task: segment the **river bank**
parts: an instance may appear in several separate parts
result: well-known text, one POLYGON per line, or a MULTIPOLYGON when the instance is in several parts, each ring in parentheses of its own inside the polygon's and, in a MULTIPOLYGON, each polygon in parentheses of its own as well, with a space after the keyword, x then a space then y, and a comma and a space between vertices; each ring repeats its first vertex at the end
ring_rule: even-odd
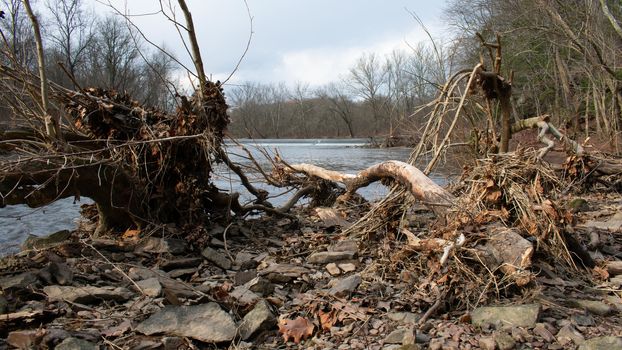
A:
MULTIPOLYGON (((143 349, 217 348, 244 349, 302 348, 307 349, 515 349, 528 348, 553 349, 612 349, 622 346, 622 306, 621 230, 622 195, 593 191, 571 208, 576 221, 573 228, 598 263, 596 267, 572 271, 548 264, 545 257, 534 265, 535 280, 526 289, 504 288, 496 276, 481 276, 483 283, 499 283, 497 296, 481 295, 479 301, 434 298, 434 291, 454 278, 449 275, 431 281, 418 274, 420 259, 394 260, 394 255, 405 243, 393 234, 354 239, 337 234, 370 209, 369 204, 346 204, 332 208, 300 209, 294 213, 298 220, 263 217, 207 228, 205 247, 193 247, 179 237, 189 237, 177 227, 162 227, 149 232, 126 231, 124 235, 93 239, 96 215, 88 206, 78 229, 54 242, 30 241, 31 249, 2 259, 0 265, 0 340, 0 348, 17 347, 29 348, 86 349, 104 348, 143 349)), ((409 220, 412 227, 419 227, 425 231, 434 221, 432 212, 418 206, 409 220)))

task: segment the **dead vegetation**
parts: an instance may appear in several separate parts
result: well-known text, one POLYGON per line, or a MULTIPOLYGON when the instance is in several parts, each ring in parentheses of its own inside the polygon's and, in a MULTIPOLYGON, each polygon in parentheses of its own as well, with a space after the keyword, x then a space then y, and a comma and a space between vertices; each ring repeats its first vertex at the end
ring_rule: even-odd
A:
MULTIPOLYGON (((44 132, 47 114, 38 110, 38 77, 11 67, 0 67, 5 88, 15 92, 11 105, 30 125, 3 132, 0 141, 4 152, 0 178, 3 205, 19 203, 40 206, 63 197, 85 195, 97 203, 97 231, 94 221, 83 223, 83 230, 45 247, 32 246, 18 257, 6 259, 3 273, 3 307, 0 331, 12 347, 53 346, 75 338, 116 348, 158 348, 168 341, 191 348, 203 343, 231 344, 232 349, 257 336, 258 348, 312 340, 315 348, 332 348, 345 339, 352 348, 379 348, 390 343, 387 333, 399 324, 403 333, 396 344, 453 342, 462 345, 483 337, 476 335, 475 310, 500 300, 539 302, 533 322, 510 329, 522 343, 538 342, 572 344, 542 333, 530 338, 521 334, 535 328, 541 307, 555 320, 569 318, 571 310, 553 310, 557 295, 541 292, 545 282, 585 298, 592 293, 619 298, 619 285, 597 286, 611 281, 608 261, 619 260, 620 237, 595 226, 578 226, 577 209, 569 205, 573 194, 598 188, 604 192, 619 183, 601 176, 618 172, 615 162, 579 152, 581 146, 571 141, 567 162, 558 170, 542 160, 552 147, 547 132, 564 141, 565 137, 540 116, 514 129, 538 126, 545 149, 520 149, 505 153, 513 127, 508 103, 512 83, 501 76, 501 48, 500 43, 483 45, 496 51, 492 73, 482 63, 451 78, 434 104, 420 143, 408 163, 387 161, 352 175, 276 158, 272 174, 258 168, 270 184, 299 190, 285 206, 275 209, 267 200, 267 194, 253 187, 240 167, 229 160, 221 145, 228 120, 227 107, 221 86, 205 79, 198 54, 194 54, 201 88, 191 97, 179 96, 177 112, 171 115, 139 105, 127 95, 95 88, 70 91, 51 85, 50 98, 67 121, 59 137, 44 132), (427 177, 449 148, 454 127, 466 110, 483 112, 486 123, 482 137, 475 137, 479 160, 465 167, 461 177, 450 189, 441 188, 427 177), (209 180, 216 161, 225 162, 257 200, 249 206, 239 205, 236 194, 220 193, 209 180), (391 194, 369 208, 354 194, 358 188, 379 180, 392 187, 391 194), (231 213, 243 216, 252 211, 263 211, 274 216, 235 221, 231 213), (433 155, 423 172, 413 166, 426 151, 433 155), (311 208, 292 209, 302 196, 312 196, 311 208), (491 109, 496 100, 501 107, 501 123, 495 123, 491 109), (452 321, 458 336, 442 333, 452 321), (495 126, 501 124, 501 137, 497 140, 495 126), (86 323, 93 325, 88 333, 81 328, 86 323), (273 331, 278 323, 281 339, 273 331), (44 324, 40 329, 20 329, 44 324), (107 240, 96 236, 108 232, 107 240)), ((622 325, 603 317, 618 310, 606 303, 607 310, 598 321, 606 330, 585 327, 586 336, 614 334, 622 325)))

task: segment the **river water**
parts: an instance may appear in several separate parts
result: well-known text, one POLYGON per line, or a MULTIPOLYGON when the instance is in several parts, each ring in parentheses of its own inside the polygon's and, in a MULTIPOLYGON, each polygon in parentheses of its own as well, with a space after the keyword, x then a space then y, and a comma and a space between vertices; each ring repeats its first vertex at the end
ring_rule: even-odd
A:
MULTIPOLYGON (((239 140, 252 154, 257 161, 266 171, 270 171, 270 163, 259 151, 260 146, 272 155, 279 153, 283 159, 290 163, 309 163, 340 172, 355 173, 372 165, 387 160, 408 160, 411 148, 363 148, 367 140, 363 139, 331 140, 280 140, 263 140, 259 141, 239 140)), ((81 202, 74 203, 74 199, 68 198, 51 204, 43 208, 33 209, 23 205, 9 206, 0 209, 0 256, 16 251, 29 234, 40 236, 45 235, 61 230, 75 228, 81 204, 90 203, 89 198, 82 198, 81 202)), ((251 200, 250 196, 240 184, 235 175, 222 165, 215 167, 214 182, 220 189, 227 191, 236 191, 241 193, 241 201, 251 200)), ((247 174, 255 183, 256 187, 265 189, 276 197, 269 200, 277 206, 287 201, 291 193, 286 193, 280 197, 276 195, 286 192, 286 189, 277 189, 262 183, 258 173, 246 169, 247 174)), ((379 182, 357 191, 370 200, 380 198, 388 192, 379 182)), ((227 148, 231 160, 249 166, 250 162, 240 147, 228 143, 227 148)), ((438 183, 446 183, 445 177, 432 177, 438 183)))

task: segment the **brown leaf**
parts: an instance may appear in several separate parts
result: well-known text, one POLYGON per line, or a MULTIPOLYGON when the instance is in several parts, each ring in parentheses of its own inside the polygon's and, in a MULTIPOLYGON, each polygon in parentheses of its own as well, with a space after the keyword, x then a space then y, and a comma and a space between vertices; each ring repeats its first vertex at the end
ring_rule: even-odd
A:
POLYGON ((593 268, 592 272, 595 277, 601 280, 606 280, 609 278, 609 274, 607 270, 597 266, 593 268))
POLYGON ((547 199, 548 200, 543 201, 542 204, 542 209, 551 219, 555 221, 559 220, 559 215, 556 210, 554 206, 553 202, 547 199))
POLYGON ((127 229, 122 236, 123 240, 137 241, 140 235, 141 231, 142 230, 134 229, 127 229))
POLYGON ((327 312, 322 311, 320 310, 318 314, 320 321, 320 323, 322 330, 330 330, 331 327, 336 323, 337 319, 337 310, 333 309, 331 311, 327 312))
POLYGON ((287 319, 281 319, 278 324, 279 330, 283 337, 286 343, 291 338, 293 339, 294 343, 298 344, 302 340, 312 335, 315 327, 310 321, 300 316, 293 320, 287 319))

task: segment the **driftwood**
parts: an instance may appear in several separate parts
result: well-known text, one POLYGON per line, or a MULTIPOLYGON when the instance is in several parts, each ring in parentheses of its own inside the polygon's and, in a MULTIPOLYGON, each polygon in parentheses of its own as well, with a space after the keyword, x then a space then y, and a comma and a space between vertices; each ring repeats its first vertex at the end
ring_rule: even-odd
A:
POLYGON ((390 160, 372 166, 356 174, 346 174, 329 170, 310 164, 300 164, 290 165, 284 170, 304 173, 309 176, 317 177, 322 179, 341 183, 345 185, 347 193, 351 193, 374 182, 384 179, 391 179, 397 181, 417 199, 427 206, 431 207, 437 214, 444 214, 455 202, 455 197, 450 193, 435 183, 418 169, 410 164, 400 161, 390 160))
POLYGON ((572 152, 579 156, 581 156, 584 152, 583 147, 576 142, 563 135, 555 126, 550 123, 550 115, 543 115, 541 116, 525 119, 515 122, 512 127, 512 134, 526 129, 535 128, 539 128, 538 140, 547 145, 538 151, 538 158, 541 159, 555 146, 554 142, 545 135, 549 134, 565 144, 572 152))

